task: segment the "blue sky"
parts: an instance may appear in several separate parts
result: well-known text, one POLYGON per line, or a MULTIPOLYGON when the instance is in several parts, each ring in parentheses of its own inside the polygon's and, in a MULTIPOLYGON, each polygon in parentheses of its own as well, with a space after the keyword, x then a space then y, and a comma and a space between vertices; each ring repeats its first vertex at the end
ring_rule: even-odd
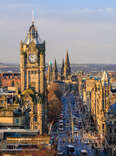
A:
POLYGON ((9 62, 16 63, 20 61, 19 58, 20 50, 19 46, 20 40, 24 40, 25 38, 32 20, 32 10, 34 10, 35 18, 35 23, 40 35, 41 39, 46 40, 46 61, 54 61, 55 57, 60 64, 65 56, 66 50, 68 49, 70 57, 72 63, 116 63, 116 10, 116 0, 19 0, 5 0, 0 2, 0 62, 9 62))

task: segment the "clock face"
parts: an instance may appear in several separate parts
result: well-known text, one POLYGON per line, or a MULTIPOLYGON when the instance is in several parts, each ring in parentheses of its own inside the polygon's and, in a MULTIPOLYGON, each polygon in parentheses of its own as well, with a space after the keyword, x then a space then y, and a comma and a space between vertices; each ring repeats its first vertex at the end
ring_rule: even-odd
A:
POLYGON ((34 54, 30 54, 29 56, 29 60, 31 63, 35 63, 37 59, 37 56, 34 54))

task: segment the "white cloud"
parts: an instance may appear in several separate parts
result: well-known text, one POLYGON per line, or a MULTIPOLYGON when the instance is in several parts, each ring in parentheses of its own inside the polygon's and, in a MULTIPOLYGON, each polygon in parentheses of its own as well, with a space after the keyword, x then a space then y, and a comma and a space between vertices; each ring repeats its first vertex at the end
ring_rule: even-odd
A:
POLYGON ((104 13, 111 14, 115 12, 116 11, 112 9, 114 8, 102 8, 92 9, 86 8, 82 8, 80 9, 76 9, 72 10, 72 14, 99 14, 104 13))

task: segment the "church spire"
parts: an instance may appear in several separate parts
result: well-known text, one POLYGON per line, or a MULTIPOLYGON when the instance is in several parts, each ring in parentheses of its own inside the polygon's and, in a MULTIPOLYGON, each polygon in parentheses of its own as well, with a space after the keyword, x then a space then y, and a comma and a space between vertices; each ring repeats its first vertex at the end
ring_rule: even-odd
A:
POLYGON ((54 69, 52 69, 56 72, 58 72, 57 67, 57 63, 55 58, 54 67, 54 69))
POLYGON ((32 24, 34 24, 34 10, 32 10, 32 24))
POLYGON ((70 66, 69 55, 68 56, 68 51, 67 49, 65 60, 65 64, 66 66, 70 66))
POLYGON ((68 78, 71 74, 70 60, 69 59, 68 50, 67 50, 65 59, 64 70, 64 78, 67 79, 68 79, 68 78))
POLYGON ((56 81, 58 78, 58 72, 56 58, 54 62, 53 73, 53 81, 56 81))
POLYGON ((61 70, 61 75, 65 74, 64 73, 64 60, 63 58, 61 70))

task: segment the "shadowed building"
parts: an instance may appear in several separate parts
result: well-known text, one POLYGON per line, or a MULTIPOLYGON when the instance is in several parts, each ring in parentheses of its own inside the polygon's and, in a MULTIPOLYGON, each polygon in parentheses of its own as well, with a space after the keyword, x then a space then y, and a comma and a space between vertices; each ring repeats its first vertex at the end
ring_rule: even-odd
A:
POLYGON ((115 156, 116 154, 116 103, 115 103, 111 105, 107 113, 106 118, 106 139, 105 141, 106 149, 109 150, 111 156, 115 156))
POLYGON ((47 82, 49 85, 52 81, 52 62, 50 61, 48 65, 48 69, 47 78, 47 82))

